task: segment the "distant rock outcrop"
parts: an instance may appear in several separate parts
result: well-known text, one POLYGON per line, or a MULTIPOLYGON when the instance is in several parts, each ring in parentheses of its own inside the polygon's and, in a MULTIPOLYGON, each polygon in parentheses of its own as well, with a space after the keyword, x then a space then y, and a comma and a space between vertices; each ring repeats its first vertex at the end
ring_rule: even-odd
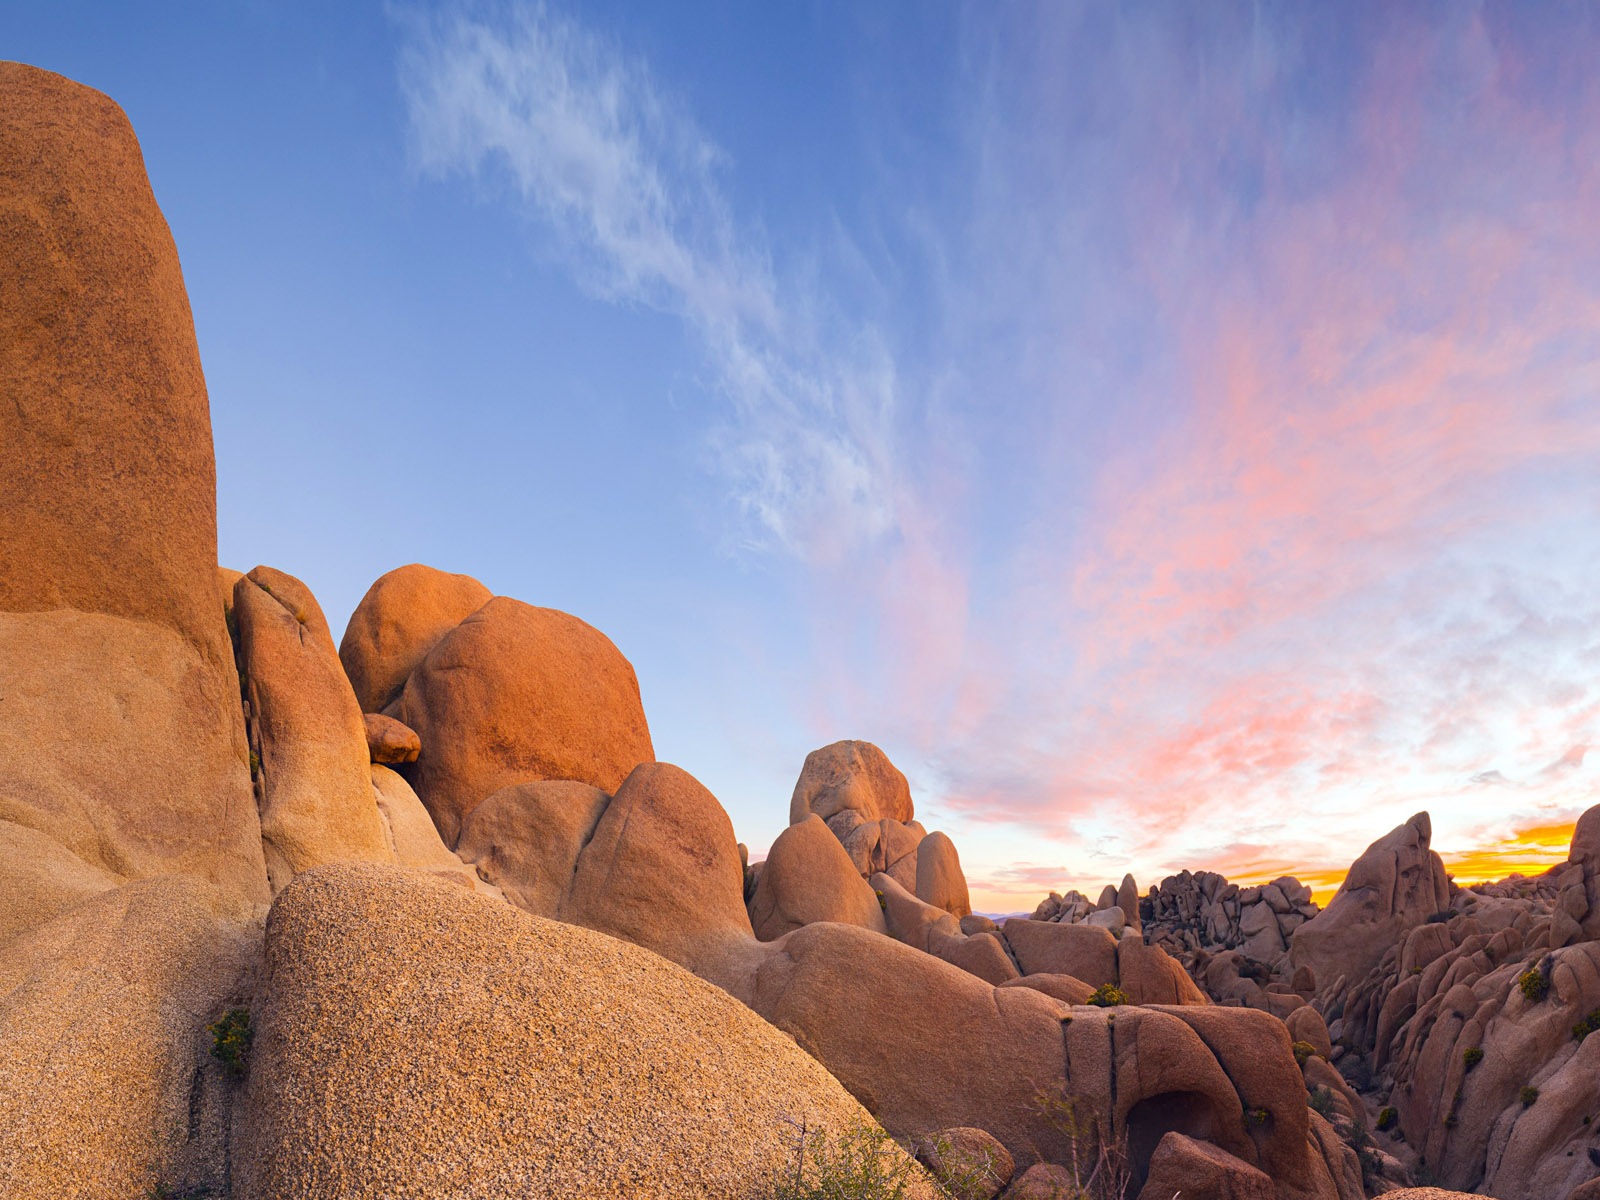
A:
POLYGON ((1310 968, 1319 987, 1329 987, 1341 978, 1356 980, 1372 969, 1401 934, 1450 906, 1450 889, 1440 857, 1430 849, 1431 823, 1427 813, 1419 813, 1369 847, 1354 863, 1333 899, 1317 916, 1294 933, 1291 955, 1293 966, 1310 968))

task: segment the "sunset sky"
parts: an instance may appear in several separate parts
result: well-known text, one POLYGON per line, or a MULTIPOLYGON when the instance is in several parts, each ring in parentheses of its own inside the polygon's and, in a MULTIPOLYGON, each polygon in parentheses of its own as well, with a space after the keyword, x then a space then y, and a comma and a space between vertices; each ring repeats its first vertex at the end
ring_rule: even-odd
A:
POLYGON ((1584 4, 750 4, 746 3, 39 5, 0 0, 0 52, 101 87, 130 113, 183 259, 212 397, 223 562, 272 565, 306 579, 337 630, 376 575, 411 560, 474 575, 498 592, 576 613, 607 633, 636 666, 658 754, 706 782, 757 853, 779 833, 804 754, 842 736, 877 741, 911 778, 919 819, 956 839, 980 909, 1029 909, 1047 891, 1204 868, 1254 880, 1292 872, 1325 891, 1366 844, 1422 808, 1458 878, 1494 878, 1563 860, 1570 823, 1600 795, 1600 7, 1584 4))

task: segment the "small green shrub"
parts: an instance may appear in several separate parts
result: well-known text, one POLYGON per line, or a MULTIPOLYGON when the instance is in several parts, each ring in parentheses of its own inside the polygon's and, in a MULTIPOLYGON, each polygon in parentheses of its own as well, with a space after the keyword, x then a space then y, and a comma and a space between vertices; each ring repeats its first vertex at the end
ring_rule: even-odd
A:
POLYGON ((1519 1092, 1519 1097, 1524 1107, 1529 1107, 1533 1105, 1539 1097, 1539 1089, 1531 1085, 1524 1085, 1519 1092))
POLYGON ((1600 1029, 1600 1009, 1596 1009, 1573 1026, 1574 1039, 1580 1043, 1590 1034, 1600 1029))
POLYGON ((1483 1060, 1484 1052, 1480 1047, 1475 1046, 1464 1049, 1462 1057, 1465 1068, 1469 1071, 1483 1060))
POLYGON ((1292 1045, 1292 1051, 1298 1066, 1304 1067, 1309 1058, 1317 1055, 1317 1051, 1314 1045, 1305 1041, 1295 1041, 1292 1045))
POLYGON ((259 776, 261 764, 261 760, 258 752, 254 750, 249 751, 249 769, 252 782, 255 782, 259 776))
POLYGON ((1380 1111, 1377 1117, 1376 1126, 1379 1131, 1386 1131, 1395 1125, 1398 1117, 1396 1108, 1392 1106, 1385 1106, 1380 1111))
POLYGON ((914 1161, 899 1152, 889 1135, 878 1126, 862 1124, 831 1138, 822 1130, 799 1126, 793 1177, 782 1182, 775 1191, 775 1200, 905 1200, 920 1171, 914 1161))
POLYGON ((1524 972, 1518 979, 1518 986, 1523 996, 1531 1002, 1538 1002, 1543 1000, 1549 989, 1549 982, 1542 970, 1536 966, 1524 972))
POLYGON ((1087 998, 1086 1003, 1093 1006, 1104 1007, 1114 1007, 1124 1005, 1129 1002, 1127 994, 1114 984, 1107 983, 1101 985, 1087 998))
POLYGON ((881 890, 875 889, 875 895, 882 910, 887 911, 887 903, 885 893, 881 890))
POLYGON ((249 1053, 254 1034, 248 1009, 240 1007, 231 1009, 217 1022, 207 1027, 213 1038, 211 1053, 219 1062, 225 1075, 232 1079, 241 1079, 246 1074, 249 1053))
POLYGON ((1247 1108, 1244 1114, 1246 1125, 1258 1127, 1266 1125, 1270 1119, 1270 1112, 1263 1107, 1247 1108))
POLYGON ((1334 1111, 1334 1096, 1331 1090, 1324 1086, 1318 1086, 1311 1091, 1308 1096, 1308 1107, 1326 1119, 1331 1119, 1334 1111))
POLYGON ((1432 913, 1428 916, 1425 922, 1427 924, 1434 924, 1447 923, 1454 914, 1449 910, 1443 910, 1432 913))

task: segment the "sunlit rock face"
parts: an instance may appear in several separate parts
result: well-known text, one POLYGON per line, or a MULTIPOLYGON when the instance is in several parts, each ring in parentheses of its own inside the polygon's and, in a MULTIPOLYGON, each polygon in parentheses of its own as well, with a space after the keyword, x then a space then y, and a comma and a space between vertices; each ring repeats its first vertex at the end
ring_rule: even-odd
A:
POLYGON ((1295 966, 1309 968, 1320 986, 1330 986, 1339 978, 1358 979, 1374 968, 1399 934, 1449 907, 1450 892, 1442 861, 1430 848, 1431 820, 1421 812, 1377 841, 1358 858, 1330 904, 1294 933, 1291 960, 1295 966))
MULTIPOLYGON (((0 288, 0 392, 8 409, 0 427, 0 660, 0 821, 30 829, 86 868, 77 875, 118 881, 178 872, 209 880, 240 905, 266 900, 267 888, 230 642, 217 580, 215 480, 208 402, 177 253, 147 180, 138 141, 121 109, 104 95, 50 73, 14 63, 0 63, 0 221, 5 283, 0 288)), ((0 861, 0 893, 14 866, 0 861)))

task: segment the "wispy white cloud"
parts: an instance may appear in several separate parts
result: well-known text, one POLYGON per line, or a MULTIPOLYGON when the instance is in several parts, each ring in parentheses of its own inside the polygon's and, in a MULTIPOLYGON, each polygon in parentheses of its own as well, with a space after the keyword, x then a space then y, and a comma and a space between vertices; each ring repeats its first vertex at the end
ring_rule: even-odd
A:
POLYGON ((466 176, 509 191, 591 295, 619 302, 641 304, 683 319, 705 351, 726 411, 714 421, 707 442, 746 520, 741 534, 748 543, 779 547, 811 561, 832 562, 895 531, 900 519, 894 427, 898 384, 895 362, 872 328, 844 320, 816 290, 781 278, 754 222, 740 222, 723 182, 732 165, 681 102, 655 79, 648 64, 622 46, 542 4, 524 3, 403 13, 400 73, 416 164, 431 177, 466 176))

